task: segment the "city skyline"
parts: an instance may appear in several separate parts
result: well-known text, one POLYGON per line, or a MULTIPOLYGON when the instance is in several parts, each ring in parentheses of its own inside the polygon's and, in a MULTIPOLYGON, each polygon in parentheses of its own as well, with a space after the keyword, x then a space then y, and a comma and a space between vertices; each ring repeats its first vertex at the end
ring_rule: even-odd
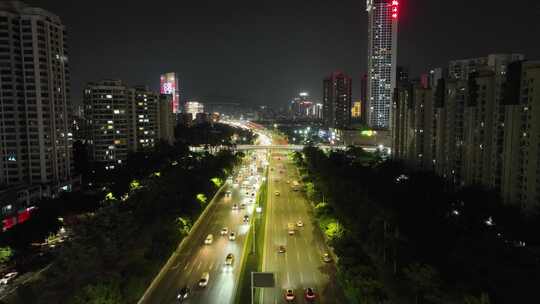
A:
MULTIPOLYGON (((81 104, 84 84, 95 79, 112 78, 122 79, 131 85, 148 85, 154 90, 158 90, 157 76, 168 71, 177 71, 186 97, 219 101, 220 95, 245 104, 286 105, 289 98, 301 89, 309 91, 315 100, 321 100, 320 79, 335 70, 342 70, 353 78, 353 98, 359 97, 359 84, 367 66, 367 17, 365 1, 343 1, 333 6, 317 1, 292 3, 276 1, 254 5, 203 3, 182 4, 175 2, 163 2, 164 9, 153 15, 145 16, 147 5, 134 3, 127 9, 123 3, 113 4, 103 1, 80 4, 30 0, 28 4, 42 7, 59 15, 64 21, 70 34, 73 98, 75 104, 81 104), (242 89, 244 85, 255 88, 248 94, 242 89), (143 15, 146 22, 134 22, 143 15), (93 18, 101 20, 99 24, 92 22, 93 18), (243 14, 250 18, 236 18, 243 14)), ((494 52, 518 52, 532 57, 540 51, 540 43, 531 40, 521 43, 529 35, 534 36, 540 29, 531 25, 538 13, 537 5, 533 6, 522 0, 512 6, 486 1, 477 1, 472 4, 465 1, 436 3, 423 0, 413 2, 403 1, 400 6, 400 28, 398 64, 411 67, 411 75, 417 75, 433 67, 441 66, 451 58, 471 58, 494 52), (509 24, 499 22, 499 17, 517 13, 524 15, 519 21, 509 24), (460 47, 457 41, 467 44, 467 48, 460 47), (487 38, 481 44, 478 36, 487 38), (455 17, 461 20, 457 25, 454 21, 455 17), (519 7, 531 7, 523 11, 519 7)))

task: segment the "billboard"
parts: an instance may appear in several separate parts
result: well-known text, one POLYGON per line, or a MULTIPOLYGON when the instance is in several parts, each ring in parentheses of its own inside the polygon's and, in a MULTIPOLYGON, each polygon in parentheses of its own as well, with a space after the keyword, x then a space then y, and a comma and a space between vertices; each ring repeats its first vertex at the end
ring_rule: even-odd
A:
POLYGON ((168 73, 161 75, 160 80, 160 94, 168 94, 172 95, 172 113, 180 113, 180 89, 178 85, 178 79, 176 73, 172 72, 173 73, 168 73))

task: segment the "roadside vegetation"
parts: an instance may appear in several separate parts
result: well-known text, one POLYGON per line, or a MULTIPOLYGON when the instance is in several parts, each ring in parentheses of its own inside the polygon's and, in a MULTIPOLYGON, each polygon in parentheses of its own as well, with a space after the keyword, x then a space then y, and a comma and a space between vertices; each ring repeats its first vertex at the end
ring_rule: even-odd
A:
MULTIPOLYGON (((40 201, 30 220, 0 235, 0 261, 2 266, 24 271, 45 269, 3 300, 9 303, 136 303, 172 252, 194 223, 225 179, 242 158, 243 154, 226 150, 214 153, 191 153, 188 148, 189 141, 180 134, 178 144, 171 146, 161 143, 155 150, 138 152, 130 155, 125 165, 115 171, 105 171, 89 163, 81 162, 79 168, 84 178, 85 185, 91 185, 82 192, 66 193, 59 198, 40 201), (65 237, 58 232, 67 231, 65 237), (36 264, 35 259, 42 263, 36 264)), ((226 127, 219 127, 224 131, 216 135, 226 141, 237 129, 226 127)), ((79 152, 85 153, 83 146, 79 152)))
POLYGON ((409 171, 399 163, 383 160, 358 148, 326 153, 314 147, 306 147, 302 153, 295 153, 293 157, 301 172, 307 196, 313 204, 316 218, 337 256, 338 276, 350 303, 526 303, 538 298, 535 287, 540 285, 539 238, 540 218, 536 215, 523 216, 517 208, 501 204, 494 192, 476 186, 459 189, 452 188, 442 179, 430 173, 409 171))

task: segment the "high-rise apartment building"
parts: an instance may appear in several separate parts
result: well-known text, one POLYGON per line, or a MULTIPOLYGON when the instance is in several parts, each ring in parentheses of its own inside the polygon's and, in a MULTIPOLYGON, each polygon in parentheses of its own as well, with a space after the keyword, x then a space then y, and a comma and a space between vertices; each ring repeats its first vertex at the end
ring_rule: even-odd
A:
POLYGON ((134 88, 135 105, 134 103, 135 124, 136 130, 135 129, 136 142, 134 146, 136 151, 154 148, 159 139, 159 119, 158 117, 160 113, 159 102, 160 97, 157 93, 153 92, 144 86, 138 86, 134 88))
POLYGON ((96 83, 89 83, 84 91, 85 118, 88 131, 89 156, 92 161, 104 163, 107 169, 114 169, 118 164, 122 164, 127 158, 128 152, 136 149, 136 123, 135 119, 136 115, 135 110, 135 91, 123 83, 119 80, 106 80, 96 83))
POLYGON ((524 209, 533 210, 540 206, 540 61, 525 62, 517 61, 510 66, 508 72, 508 79, 505 89, 504 103, 506 109, 504 127, 504 147, 502 187, 502 197, 508 203, 519 202, 524 209))
POLYGON ((160 140, 164 140, 170 144, 174 143, 173 129, 176 122, 172 109, 172 95, 160 95, 143 86, 130 87, 119 80, 105 80, 95 83, 89 83, 84 91, 84 99, 85 117, 87 128, 87 141, 89 145, 89 157, 91 161, 103 163, 106 169, 113 169, 127 159, 128 153, 146 150, 154 148, 160 140))
POLYGON ((334 72, 323 81, 323 118, 325 126, 329 128, 340 129, 344 129, 350 126, 351 120, 352 84, 352 78, 341 72, 334 72))
POLYGON ((394 101, 393 131, 394 156, 405 161, 413 167, 433 170, 458 186, 480 184, 498 192, 506 203, 520 203, 526 210, 540 206, 540 109, 537 109, 540 98, 540 62, 531 62, 523 61, 523 56, 518 54, 496 54, 485 57, 450 62, 448 72, 443 74, 440 70, 433 70, 420 86, 429 85, 426 89, 420 89, 417 84, 406 87, 398 87, 394 101), (427 157, 434 165, 430 166, 427 157))
POLYGON ((396 0, 367 0, 368 22, 368 68, 367 91, 367 122, 370 127, 380 129, 390 129, 392 100, 396 81, 397 46, 399 2, 396 0))
POLYGON ((36 184, 52 185, 53 188, 70 182, 73 168, 72 159, 72 135, 70 130, 72 119, 69 83, 70 77, 68 62, 67 38, 65 28, 58 16, 39 8, 31 7, 19 1, 1 1, 0 6, 0 179, 0 185, 6 186, 36 184))
POLYGON ((173 145, 175 140, 174 131, 174 127, 176 124, 176 120, 175 115, 172 111, 172 104, 173 100, 172 95, 161 94, 159 98, 159 113, 158 117, 159 123, 158 122, 159 132, 159 136, 160 140, 166 142, 170 145, 173 145))

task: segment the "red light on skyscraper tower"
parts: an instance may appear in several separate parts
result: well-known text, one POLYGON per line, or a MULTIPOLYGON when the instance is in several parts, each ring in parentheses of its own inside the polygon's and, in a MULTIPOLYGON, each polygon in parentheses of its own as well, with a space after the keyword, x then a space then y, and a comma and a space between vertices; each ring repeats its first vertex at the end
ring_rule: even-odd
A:
POLYGON ((398 15, 398 10, 399 2, 397 0, 393 0, 391 4, 389 6, 391 7, 392 17, 392 18, 397 19, 398 15))

